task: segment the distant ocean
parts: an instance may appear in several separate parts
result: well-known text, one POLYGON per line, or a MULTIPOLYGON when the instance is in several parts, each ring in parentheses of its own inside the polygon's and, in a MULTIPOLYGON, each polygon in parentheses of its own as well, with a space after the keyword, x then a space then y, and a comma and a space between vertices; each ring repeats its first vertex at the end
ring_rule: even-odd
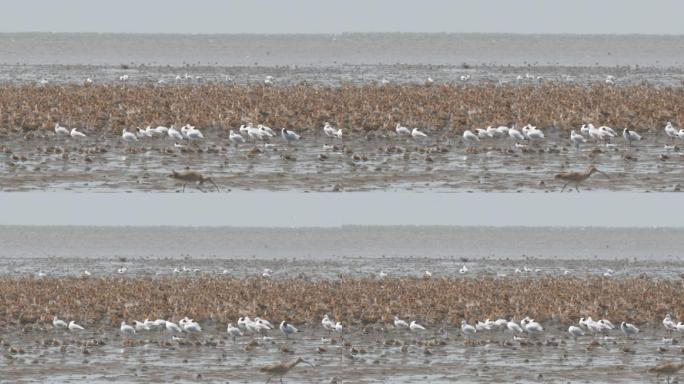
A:
POLYGON ((684 36, 610 35, 419 34, 411 33, 312 35, 184 35, 11 33, 0 35, 0 83, 82 83, 88 77, 97 83, 115 82, 125 75, 129 83, 173 83, 180 76, 191 81, 216 81, 243 84, 263 81, 266 76, 275 76, 277 84, 299 83, 303 82, 334 86, 346 83, 367 84, 385 79, 393 83, 422 83, 431 76, 436 83, 457 82, 467 73, 470 82, 519 83, 518 76, 523 76, 523 82, 534 82, 540 79, 565 82, 570 81, 585 84, 604 81, 609 76, 613 76, 618 84, 648 83, 670 86, 680 86, 684 80, 684 36))
POLYGON ((684 36, 604 35, 521 35, 499 34, 418 34, 412 33, 312 35, 160 35, 122 34, 90 34, 10 33, 0 35, 0 63, 40 65, 51 64, 115 65, 134 64, 181 66, 185 65, 224 66, 313 66, 393 64, 476 65, 489 64, 523 66, 528 65, 599 66, 633 65, 667 67, 684 65, 684 36))

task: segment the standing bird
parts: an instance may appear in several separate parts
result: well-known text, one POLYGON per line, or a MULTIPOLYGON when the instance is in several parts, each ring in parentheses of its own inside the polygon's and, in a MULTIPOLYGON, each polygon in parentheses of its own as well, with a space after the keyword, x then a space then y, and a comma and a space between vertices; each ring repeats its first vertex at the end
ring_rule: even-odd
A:
POLYGON ((493 137, 487 130, 479 128, 477 128, 476 131, 477 135, 479 139, 489 139, 493 137))
POLYGON ((127 322, 123 321, 121 323, 120 330, 122 334, 135 334, 136 332, 135 328, 125 323, 127 322))
POLYGON ((282 321, 279 327, 282 333, 287 337, 288 339, 290 334, 297 333, 298 331, 299 330, 290 324, 284 321, 282 321))
POLYGON ((480 140, 480 138, 470 130, 465 130, 463 133, 463 137, 464 141, 470 144, 481 141, 480 140))
POLYGON ((652 373, 656 373, 657 377, 657 381, 661 375, 666 375, 668 384, 670 383, 670 377, 674 375, 680 371, 684 366, 684 362, 675 363, 677 362, 671 362, 667 363, 661 364, 649 369, 648 372, 652 373))
POLYGON ((571 172, 565 172, 559 173, 554 176, 554 180, 555 179, 566 181, 561 190, 562 193, 568 184, 573 184, 578 192, 579 192, 578 186, 587 179, 595 172, 603 174, 607 177, 607 175, 593 166, 590 166, 586 171, 582 172, 573 171, 571 172))
POLYGON ((639 328, 638 328, 632 324, 624 322, 622 322, 620 326, 620 328, 624 335, 628 338, 632 335, 635 334, 639 333, 639 328))
POLYGON ((529 318, 530 317, 526 317, 521 323, 522 324, 525 331, 532 334, 535 333, 540 333, 544 331, 543 327, 539 323, 534 320, 529 318))
POLYGON ((574 145, 575 145, 576 149, 579 149, 579 145, 582 144, 586 143, 586 138, 580 134, 577 134, 574 129, 573 131, 572 129, 570 138, 574 145))
POLYGON ((169 320, 165 321, 165 327, 167 331, 171 332, 182 333, 182 331, 180 327, 176 324, 171 321, 167 321, 169 320))
POLYGON ((281 130, 281 135, 283 139, 287 141, 288 144, 293 141, 295 141, 300 140, 301 136, 296 133, 292 131, 287 130, 283 127, 281 130))
POLYGON ((400 125, 402 124, 398 123, 397 124, 395 128, 395 131, 398 137, 399 136, 406 136, 411 135, 411 130, 410 130, 406 127, 400 125))
POLYGON ((67 323, 60 319, 56 316, 53 317, 53 321, 52 323, 54 328, 67 328, 67 323))
POLYGON ((138 137, 134 134, 132 132, 128 132, 127 129, 128 128, 124 128, 122 132, 122 138, 125 142, 129 143, 131 142, 138 141, 138 137))
POLYGON ((234 143, 237 150, 239 144, 245 143, 245 139, 244 138, 241 134, 237 133, 236 133, 232 130, 230 130, 229 135, 229 139, 233 145, 234 143))
POLYGON ((663 326, 669 331, 670 335, 672 332, 677 330, 677 326, 673 319, 672 320, 672 315, 668 313, 665 317, 662 322, 663 326))
POLYGON ((56 123, 54 127, 55 134, 58 136, 69 136, 70 134, 70 133, 68 129, 64 127, 59 125, 59 123, 56 123))
POLYGON ((399 318, 398 316, 394 316, 394 325, 396 329, 407 328, 409 327, 409 324, 405 321, 399 318))
POLYGON ((580 336, 584 336, 584 331, 579 327, 573 325, 569 327, 568 332, 572 335, 575 340, 580 336))
POLYGON ((679 136, 679 135, 678 131, 674 127, 671 122, 667 122, 667 123, 664 129, 667 136, 673 140, 679 136))
POLYGON ((268 365, 261 368, 260 367, 260 371, 269 374, 269 378, 266 383, 269 383, 274 376, 279 376, 281 384, 283 383, 282 378, 293 368, 300 363, 304 363, 313 366, 312 364, 304 360, 299 356, 295 361, 288 363, 280 363, 268 365))
POLYGON ((328 331, 332 331, 335 327, 335 323, 330 319, 328 314, 325 314, 321 322, 322 325, 324 329, 328 331))
POLYGON ((521 141, 525 140, 525 138, 522 133, 513 126, 514 127, 509 128, 508 133, 510 138, 511 138, 516 141, 521 141))
POLYGON ((544 139, 545 137, 544 133, 540 130, 533 126, 529 125, 523 128, 523 133, 528 139, 532 141, 536 141, 544 139))
POLYGON ((173 125, 168 129, 167 133, 169 137, 175 140, 183 140, 183 136, 173 125))
POLYGON ((523 333, 523 329, 520 326, 520 325, 513 321, 508 321, 506 325, 507 329, 512 332, 517 333, 523 333))
POLYGON ((341 139, 342 137, 342 129, 337 129, 332 126, 327 122, 325 122, 324 129, 324 134, 332 140, 332 139, 336 138, 341 139))
POLYGON ((186 184, 191 182, 200 185, 207 181, 213 184, 216 188, 218 193, 220 191, 218 185, 214 182, 212 178, 204 176, 198 172, 194 171, 178 171, 172 170, 172 174, 168 176, 183 182, 183 192, 184 192, 186 184))
POLYGON ((191 127, 187 130, 186 135, 189 140, 197 140, 204 139, 202 132, 198 129, 194 127, 191 127))
POLYGON ((242 336, 243 334, 240 328, 233 326, 232 322, 231 324, 230 322, 227 327, 227 332, 232 338, 234 343, 236 341, 236 337, 238 336, 242 336))
POLYGON ((477 331, 475 327, 471 325, 467 324, 466 320, 462 320, 461 323, 461 330, 464 335, 472 335, 476 333, 477 331))
POLYGON ((632 145, 632 141, 638 141, 642 140, 642 137, 634 131, 631 131, 624 127, 623 132, 623 136, 630 146, 632 145))

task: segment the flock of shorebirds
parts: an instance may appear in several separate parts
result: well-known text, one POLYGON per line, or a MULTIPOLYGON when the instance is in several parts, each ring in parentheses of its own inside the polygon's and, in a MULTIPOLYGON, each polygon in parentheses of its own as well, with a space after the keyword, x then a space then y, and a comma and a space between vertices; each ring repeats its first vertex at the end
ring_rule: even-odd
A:
MULTIPOLYGON (((478 128, 473 130, 467 129, 462 133, 463 142, 468 145, 466 152, 477 153, 475 146, 482 142, 502 140, 512 140, 516 148, 526 149, 530 145, 541 142, 546 138, 542 130, 530 124, 525 125, 519 130, 514 124, 510 126, 503 125, 496 127, 478 128)), ((120 137, 127 144, 149 139, 167 137, 175 141, 174 147, 185 147, 177 141, 197 142, 205 139, 201 130, 187 123, 180 128, 160 126, 134 129, 124 128, 120 137)), ((278 133, 271 128, 262 124, 254 125, 249 123, 239 127, 237 131, 229 130, 228 140, 237 147, 248 142, 256 144, 262 142, 265 148, 275 148, 275 144, 270 142, 278 136, 289 145, 303 138, 297 132, 283 128, 278 133)), ((609 149, 617 146, 612 140, 620 137, 613 128, 606 126, 597 127, 590 123, 582 125, 578 133, 572 129, 569 139, 576 149, 586 143, 603 144, 609 149)), ((579 192, 579 185, 596 172, 608 176, 593 166, 583 171, 572 171, 555 174, 554 178, 564 182, 561 192, 570 184, 579 192)), ((199 185, 209 182, 219 189, 214 181, 198 172, 188 170, 184 171, 173 171, 170 177, 183 182, 183 191, 187 184, 193 183, 199 185)), ((427 140, 429 135, 417 128, 408 128, 397 123, 395 130, 396 136, 410 138, 419 141, 427 140)), ((675 148, 674 140, 684 140, 684 129, 677 129, 671 122, 667 122, 664 129, 666 136, 673 141, 665 146, 666 151, 675 148)), ((56 123, 54 129, 56 135, 78 139, 86 138, 85 134, 76 128, 69 129, 56 123)), ((343 130, 326 122, 323 127, 323 135, 331 140, 343 140, 343 130)), ((622 137, 626 145, 631 146, 633 142, 642 141, 643 137, 635 131, 623 128, 622 137)), ((324 147, 333 147, 325 143, 324 147)))
MULTIPOLYGON (((525 317, 519 322, 504 318, 493 320, 476 321, 472 326, 465 320, 461 320, 460 331, 466 344, 473 341, 478 333, 505 332, 513 334, 513 340, 525 346, 528 342, 526 336, 534 338, 545 333, 545 329, 540 323, 529 317, 525 317)), ((122 320, 119 330, 123 338, 131 337, 138 333, 158 331, 171 333, 174 341, 182 340, 180 334, 199 335, 203 330, 199 323, 185 316, 176 323, 169 320, 160 319, 139 321, 135 320, 130 324, 122 320)), ((590 317, 579 319, 578 324, 569 326, 567 333, 575 340, 585 335, 600 336, 606 337, 611 331, 620 330, 626 339, 641 332, 639 328, 632 324, 623 321, 617 326, 607 319, 594 320, 590 317)), ((252 318, 245 316, 238 319, 236 325, 228 324, 226 330, 227 335, 235 342, 238 337, 247 336, 261 336, 265 339, 273 339, 266 335, 277 328, 272 323, 259 317, 252 318)), ((284 375, 301 362, 315 366, 298 357, 295 361, 264 366, 260 370, 269 375, 269 381, 274 377, 280 377, 281 382, 284 375)), ((425 332, 426 328, 415 320, 407 321, 395 315, 392 326, 398 332, 403 330, 418 334, 425 332)), ((324 332, 339 334, 342 340, 345 329, 342 322, 333 320, 329 314, 325 314, 320 323, 324 332)), ((667 363, 653 367, 649 371, 657 374, 670 376, 675 374, 684 367, 683 363, 667 363)), ((61 329, 76 333, 85 331, 84 327, 72 321, 67 322, 54 315, 52 323, 54 329, 61 329)), ((684 333, 684 323, 675 321, 670 313, 661 322, 671 339, 674 332, 684 333)), ((300 332, 295 326, 286 321, 281 321, 278 329, 286 339, 300 332)), ((330 339, 323 337, 322 342, 330 342, 330 339)))

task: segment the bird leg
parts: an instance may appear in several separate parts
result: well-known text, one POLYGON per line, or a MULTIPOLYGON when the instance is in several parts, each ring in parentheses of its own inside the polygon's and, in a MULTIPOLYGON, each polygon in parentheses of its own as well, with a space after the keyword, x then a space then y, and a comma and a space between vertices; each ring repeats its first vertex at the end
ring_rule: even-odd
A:
POLYGON ((204 182, 199 181, 195 183, 197 184, 196 185, 197 189, 204 193, 206 193, 206 191, 201 188, 203 187, 201 187, 203 183, 204 182))
POLYGON ((206 178, 205 181, 209 181, 211 183, 216 187, 218 193, 219 191, 220 193, 220 190, 218 186, 213 180, 212 178, 206 178))
POLYGON ((562 188, 561 191, 562 193, 566 187, 568 184, 569 183, 565 183, 562 188))
POLYGON ((184 182, 182 190, 183 194, 184 193, 186 185, 184 182))
POLYGON ((580 192, 578 188, 578 184, 576 184, 575 187, 577 192, 579 193, 580 192))

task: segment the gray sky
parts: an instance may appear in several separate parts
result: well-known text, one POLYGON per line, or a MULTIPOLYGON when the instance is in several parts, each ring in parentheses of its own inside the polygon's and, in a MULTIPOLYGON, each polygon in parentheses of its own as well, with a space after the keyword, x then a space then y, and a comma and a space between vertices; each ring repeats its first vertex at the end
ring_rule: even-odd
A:
POLYGON ((128 0, 106 1, 78 0, 0 0, 2 4, 0 15, 0 32, 120 32, 143 33, 329 33, 352 32, 500 32, 523 33, 595 33, 684 34, 684 1, 674 0, 515 0, 487 0, 471 1, 423 0, 418 1, 396 0, 260 0, 238 1, 203 0, 128 0))

